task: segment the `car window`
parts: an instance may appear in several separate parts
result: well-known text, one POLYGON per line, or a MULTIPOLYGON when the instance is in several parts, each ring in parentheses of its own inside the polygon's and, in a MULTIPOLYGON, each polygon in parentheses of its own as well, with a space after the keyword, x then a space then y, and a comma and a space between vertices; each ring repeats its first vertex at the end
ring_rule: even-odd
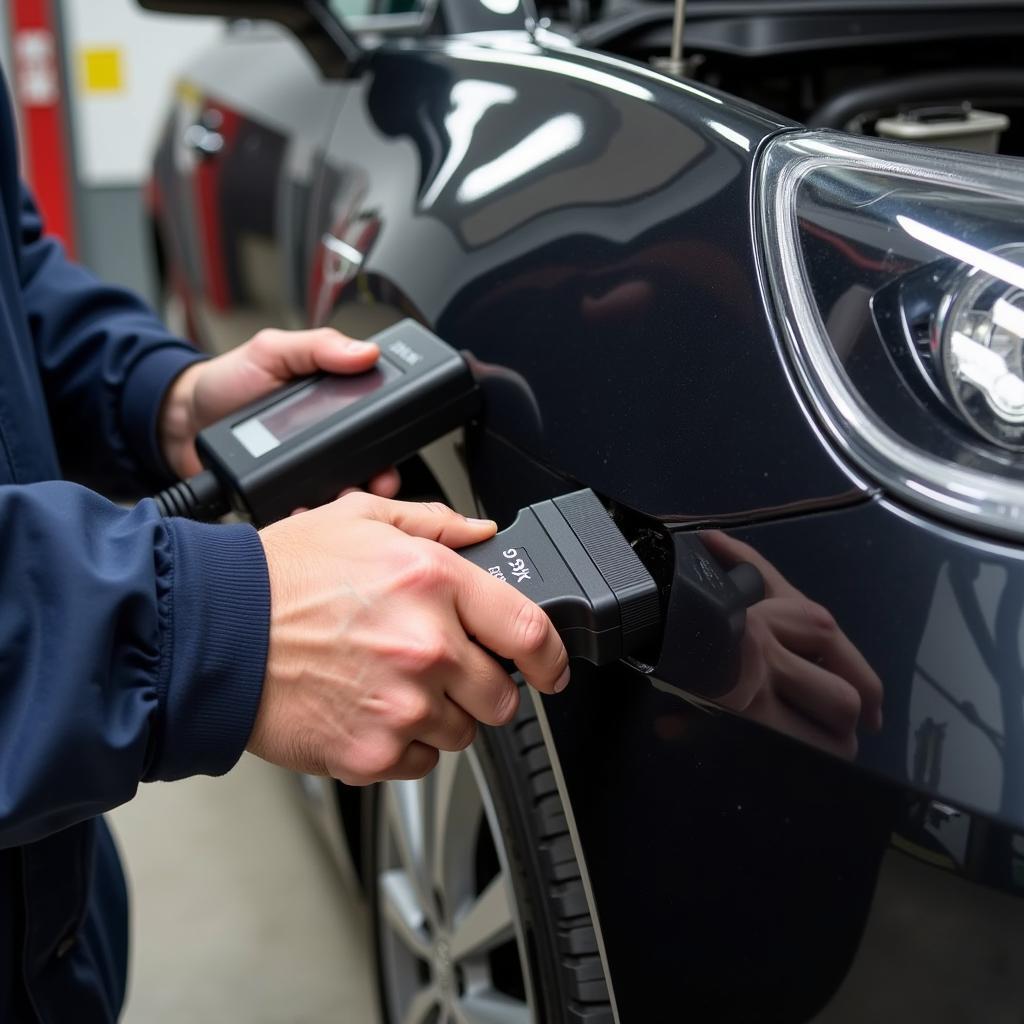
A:
POLYGON ((347 18, 395 14, 400 15, 418 14, 424 12, 427 6, 426 0, 329 0, 329 6, 333 13, 343 19, 347 18))

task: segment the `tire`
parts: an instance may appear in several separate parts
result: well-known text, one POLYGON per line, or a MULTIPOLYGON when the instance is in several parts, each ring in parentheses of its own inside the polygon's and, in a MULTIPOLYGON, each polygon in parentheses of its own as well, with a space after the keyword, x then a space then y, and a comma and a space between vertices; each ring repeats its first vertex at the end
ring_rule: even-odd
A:
POLYGON ((504 729, 481 729, 474 746, 459 754, 442 753, 438 768, 424 781, 380 784, 372 795, 366 866, 382 1019, 389 1024, 611 1024, 613 1018, 595 933, 554 776, 531 701, 520 681, 521 701, 515 720, 504 729))

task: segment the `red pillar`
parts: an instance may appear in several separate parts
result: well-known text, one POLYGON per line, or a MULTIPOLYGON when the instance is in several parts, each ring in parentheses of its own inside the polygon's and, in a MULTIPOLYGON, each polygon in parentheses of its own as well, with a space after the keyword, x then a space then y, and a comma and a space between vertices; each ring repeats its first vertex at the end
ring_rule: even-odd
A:
POLYGON ((72 203, 70 150, 64 129, 66 88, 62 80, 60 54, 53 7, 56 0, 13 0, 10 12, 11 41, 14 71, 11 84, 20 115, 23 168, 37 198, 47 232, 60 237, 73 256, 75 248, 74 225, 72 203))

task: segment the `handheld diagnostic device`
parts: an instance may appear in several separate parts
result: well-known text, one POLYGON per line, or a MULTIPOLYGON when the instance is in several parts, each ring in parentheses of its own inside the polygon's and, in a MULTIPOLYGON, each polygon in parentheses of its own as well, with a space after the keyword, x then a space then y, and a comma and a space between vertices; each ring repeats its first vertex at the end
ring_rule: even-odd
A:
POLYGON ((413 320, 405 320, 373 336, 381 351, 377 364, 365 373, 354 375, 319 374, 296 381, 201 431, 195 445, 206 472, 169 488, 155 498, 164 514, 208 520, 218 518, 234 504, 260 527, 283 517, 298 507, 320 505, 335 498, 342 489, 359 484, 472 418, 480 408, 479 392, 464 356, 413 320))

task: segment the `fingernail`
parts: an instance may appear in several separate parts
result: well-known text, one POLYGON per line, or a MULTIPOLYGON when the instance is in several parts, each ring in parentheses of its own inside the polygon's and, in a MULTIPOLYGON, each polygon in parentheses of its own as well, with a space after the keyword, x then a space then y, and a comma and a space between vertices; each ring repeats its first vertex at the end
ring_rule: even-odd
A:
POLYGON ((369 342, 349 339, 346 343, 346 348, 348 352, 354 355, 362 355, 376 349, 376 344, 369 342))
POLYGON ((468 524, 475 525, 492 527, 496 528, 496 524, 493 520, 472 518, 466 517, 465 520, 468 524))
POLYGON ((554 692, 559 693, 563 691, 569 683, 570 677, 570 668, 567 666, 554 685, 554 692))

